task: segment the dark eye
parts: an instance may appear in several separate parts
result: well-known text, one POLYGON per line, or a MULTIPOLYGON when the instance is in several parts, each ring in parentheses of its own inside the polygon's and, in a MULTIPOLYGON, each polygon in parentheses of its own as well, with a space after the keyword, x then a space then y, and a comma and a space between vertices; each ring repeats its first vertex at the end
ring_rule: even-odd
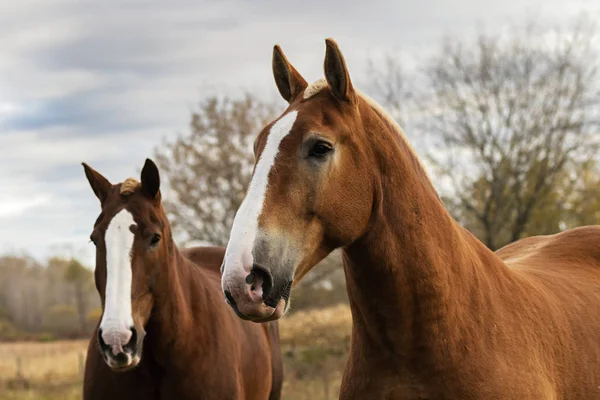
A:
POLYGON ((150 247, 156 247, 156 246, 159 242, 161 238, 161 235, 157 233, 155 234, 153 234, 150 241, 150 247))
POLYGON ((321 158, 323 157, 333 150, 333 147, 328 143, 323 141, 319 141, 314 144, 310 150, 309 155, 310 157, 321 158))
POLYGON ((96 245, 96 244, 93 234, 89 236, 91 237, 89 238, 91 242, 95 245, 96 245))

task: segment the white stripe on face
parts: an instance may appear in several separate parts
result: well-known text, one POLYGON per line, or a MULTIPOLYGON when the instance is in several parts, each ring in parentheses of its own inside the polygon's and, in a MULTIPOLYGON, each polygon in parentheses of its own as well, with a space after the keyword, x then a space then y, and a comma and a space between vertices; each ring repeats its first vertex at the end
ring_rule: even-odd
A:
POLYGON ((253 264, 252 250, 258 229, 258 221, 262 211, 270 173, 279 150, 280 143, 291 131, 297 116, 297 111, 292 111, 284 116, 272 126, 268 135, 266 144, 256 166, 247 194, 235 216, 230 237, 225 256, 223 274, 223 283, 230 277, 240 276, 244 277, 249 274, 253 264))
POLYGON ((102 330, 102 338, 107 345, 111 346, 115 355, 123 351, 123 347, 129 342, 132 334, 130 329, 133 325, 131 301, 132 278, 131 259, 130 254, 134 240, 134 235, 130 230, 130 226, 135 224, 132 214, 128 211, 123 209, 113 217, 105 233, 107 278, 105 292, 105 305, 103 317, 100 326, 102 330))

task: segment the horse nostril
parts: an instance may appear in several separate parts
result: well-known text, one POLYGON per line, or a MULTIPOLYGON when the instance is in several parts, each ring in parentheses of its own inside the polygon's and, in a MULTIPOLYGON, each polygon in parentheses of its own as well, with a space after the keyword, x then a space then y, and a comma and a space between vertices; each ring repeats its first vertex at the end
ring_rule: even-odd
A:
MULTIPOLYGON (((272 288, 273 284, 273 279, 271 273, 265 268, 257 264, 253 264, 253 269, 252 267, 251 273, 252 277, 250 278, 253 284, 257 278, 262 281, 262 296, 263 300, 267 298, 272 288)), ((247 281, 248 281, 249 277, 246 277, 247 281)))
POLYGON ((100 347, 103 351, 107 349, 108 347, 108 346, 104 341, 102 337, 102 330, 100 327, 98 330, 98 340, 100 347))
POLYGON ((128 360, 128 358, 126 354, 127 353, 121 352, 115 356, 115 359, 117 362, 122 364, 127 362, 128 360))
POLYGON ((134 351, 137 341, 137 331, 136 329, 134 326, 130 327, 131 335, 130 339, 126 345, 124 346, 124 350, 132 352, 134 351))

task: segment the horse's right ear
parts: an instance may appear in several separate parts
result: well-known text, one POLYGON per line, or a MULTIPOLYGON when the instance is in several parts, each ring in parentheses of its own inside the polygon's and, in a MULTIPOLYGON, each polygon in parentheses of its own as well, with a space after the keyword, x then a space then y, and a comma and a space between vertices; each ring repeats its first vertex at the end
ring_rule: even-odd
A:
POLYGON ((100 201, 102 205, 107 197, 112 185, 106 178, 85 163, 82 163, 84 170, 86 176, 96 196, 100 201))
POLYGON ((285 100, 290 104, 296 97, 296 96, 304 91, 308 85, 306 81, 289 62, 281 49, 279 45, 275 45, 273 50, 272 65, 275 82, 280 93, 285 100))

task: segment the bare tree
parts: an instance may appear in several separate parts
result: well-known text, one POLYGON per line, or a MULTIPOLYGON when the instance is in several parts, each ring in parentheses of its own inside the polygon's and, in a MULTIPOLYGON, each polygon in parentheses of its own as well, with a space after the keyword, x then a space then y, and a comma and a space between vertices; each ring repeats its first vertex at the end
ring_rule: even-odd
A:
POLYGON ((598 143, 593 136, 594 114, 600 100, 593 87, 597 75, 592 50, 594 31, 583 25, 579 25, 570 34, 552 35, 529 26, 512 32, 508 38, 480 35, 475 47, 448 41, 429 71, 436 115, 429 127, 445 151, 431 153, 431 158, 440 172, 452 182, 454 207, 477 221, 487 245, 493 249, 518 239, 523 235, 534 211, 557 185, 565 183, 563 172, 569 168, 577 169, 594 155, 598 143))
POLYGON ((561 197, 567 210, 567 218, 563 223, 567 226, 600 225, 600 165, 595 160, 585 164, 578 172, 570 175, 571 182, 569 186, 572 190, 568 193, 561 193, 561 197))
POLYGON ((44 266, 26 255, 0 256, 0 339, 15 339, 20 335, 48 334, 53 336, 72 335, 85 335, 90 333, 93 326, 87 319, 87 314, 99 305, 99 297, 93 286, 93 272, 73 259, 51 258, 44 266))
MULTIPOLYGON (((592 43, 597 39, 595 26, 580 18, 570 29, 561 31, 540 29, 530 24, 515 28, 506 34, 495 36, 480 34, 475 42, 467 42, 452 38, 446 40, 441 51, 425 68, 428 88, 418 91, 419 110, 427 109, 429 113, 412 127, 429 136, 428 160, 433 164, 445 202, 456 218, 481 238, 489 248, 496 249, 528 234, 545 233, 558 228, 560 218, 555 218, 552 223, 531 222, 537 216, 548 216, 539 210, 568 210, 562 203, 565 194, 577 189, 576 180, 568 179, 569 173, 580 170, 589 163, 598 148, 597 132, 600 103, 597 82, 597 60, 592 43)), ((396 109, 399 96, 380 91, 380 95, 396 109)), ((395 66, 388 63, 383 69, 383 76, 389 77, 395 66)), ((388 90, 396 90, 395 82, 388 90)), ((392 76, 394 82, 402 79, 392 76)))
POLYGON ((406 123, 410 113, 409 109, 415 105, 414 96, 414 86, 405 70, 401 59, 388 54, 381 61, 377 62, 370 60, 368 62, 368 78, 366 85, 371 93, 375 96, 377 100, 386 106, 387 110, 394 119, 402 126, 406 123))
POLYGON ((80 331, 84 334, 89 326, 87 316, 89 309, 89 297, 88 293, 93 290, 93 275, 78 261, 72 258, 69 262, 64 275, 65 281, 72 284, 73 288, 73 299, 80 327, 80 331))
POLYGON ((180 136, 172 142, 166 142, 155 151, 158 164, 170 188, 169 196, 165 199, 166 208, 171 222, 178 233, 184 236, 183 241, 199 241, 216 245, 223 245, 227 243, 234 216, 243 199, 251 177, 254 159, 252 150, 254 139, 258 133, 275 115, 274 106, 259 100, 248 93, 243 99, 211 97, 202 101, 197 111, 192 114, 189 132, 180 136))
POLYGON ((40 278, 43 272, 42 267, 31 258, 26 256, 4 256, 0 258, 0 300, 6 319, 20 329, 32 330, 40 327, 43 316, 42 303, 39 301, 43 282, 40 278))

